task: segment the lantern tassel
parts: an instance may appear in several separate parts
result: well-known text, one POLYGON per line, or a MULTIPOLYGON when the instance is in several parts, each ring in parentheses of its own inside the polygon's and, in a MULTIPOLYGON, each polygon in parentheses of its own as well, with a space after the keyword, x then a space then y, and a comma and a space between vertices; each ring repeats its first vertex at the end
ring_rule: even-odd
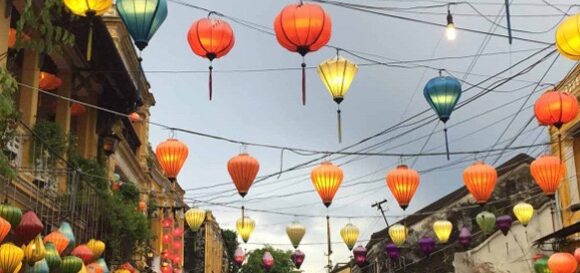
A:
POLYGON ((211 64, 209 67, 209 99, 211 102, 213 93, 212 75, 213 67, 211 64))
POLYGON ((444 129, 445 141, 446 151, 446 155, 448 162, 450 159, 450 155, 449 148, 448 137, 446 124, 444 122, 444 129))
POLYGON ((561 134, 559 130, 558 135, 558 145, 559 155, 560 161, 563 161, 562 152, 562 147, 561 134))
POLYGON ((338 139, 339 143, 342 143, 342 134, 341 115, 341 111, 339 107, 337 110, 337 123, 338 135, 338 139))
POLYGON ((92 52, 93 34, 93 25, 92 18, 89 27, 89 31, 87 40, 87 44, 86 59, 89 63, 92 59, 92 52))
POLYGON ((305 105, 306 101, 306 65, 304 62, 301 64, 302 70, 302 104, 305 105))

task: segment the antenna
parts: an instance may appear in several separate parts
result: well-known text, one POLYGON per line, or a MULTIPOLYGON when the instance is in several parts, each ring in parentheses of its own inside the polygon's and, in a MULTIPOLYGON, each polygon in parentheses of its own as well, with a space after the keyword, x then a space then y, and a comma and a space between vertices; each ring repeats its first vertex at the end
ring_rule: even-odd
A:
POLYGON ((385 200, 378 202, 376 202, 370 206, 373 207, 377 207, 377 208, 381 213, 388 229, 389 225, 390 226, 388 222, 383 208, 382 205, 388 202, 388 200, 387 199, 383 199, 385 200))

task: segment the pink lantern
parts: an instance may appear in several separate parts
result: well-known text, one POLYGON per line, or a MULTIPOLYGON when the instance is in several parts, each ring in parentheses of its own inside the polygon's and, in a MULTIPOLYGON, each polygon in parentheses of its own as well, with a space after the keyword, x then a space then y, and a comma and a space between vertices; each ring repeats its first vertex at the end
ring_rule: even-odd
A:
POLYGON ((299 269, 303 263, 305 258, 305 254, 301 251, 297 249, 291 255, 291 259, 298 270, 299 269))
POLYGON ((266 272, 269 272, 270 270, 274 265, 274 259, 270 252, 266 251, 263 256, 262 259, 262 265, 266 272))
POLYGON ((361 245, 359 245, 353 250, 353 254, 355 258, 355 261, 358 267, 363 267, 366 262, 367 256, 367 252, 366 248, 361 245))
POLYGON ((181 237, 183 234, 183 229, 178 227, 179 228, 175 228, 173 231, 173 236, 176 237, 181 237))
POLYGON ((245 254, 242 248, 237 248, 234 254, 234 261, 235 263, 238 267, 242 265, 245 259, 245 254))
POLYGON ((88 248, 86 244, 81 244, 73 249, 71 253, 71 255, 75 256, 83 260, 84 264, 88 264, 94 260, 95 256, 91 249, 88 248))

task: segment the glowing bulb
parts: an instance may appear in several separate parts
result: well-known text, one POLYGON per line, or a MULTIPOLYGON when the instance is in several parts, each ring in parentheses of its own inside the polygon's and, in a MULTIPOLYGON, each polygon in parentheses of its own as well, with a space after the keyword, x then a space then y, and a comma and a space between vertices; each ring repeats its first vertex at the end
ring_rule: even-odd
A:
POLYGON ((446 34, 447 40, 452 41, 456 39, 456 34, 457 36, 456 30, 454 24, 450 23, 452 24, 448 24, 446 28, 446 34))

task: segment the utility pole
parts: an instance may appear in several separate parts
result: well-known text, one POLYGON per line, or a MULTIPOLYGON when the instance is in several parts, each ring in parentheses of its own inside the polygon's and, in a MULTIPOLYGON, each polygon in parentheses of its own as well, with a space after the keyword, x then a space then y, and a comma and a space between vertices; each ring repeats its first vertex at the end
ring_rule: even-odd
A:
POLYGON ((376 202, 370 206, 373 207, 377 207, 377 208, 381 213, 388 229, 389 226, 389 223, 388 223, 383 207, 381 206, 389 201, 387 199, 383 199, 385 200, 378 202, 376 202))

